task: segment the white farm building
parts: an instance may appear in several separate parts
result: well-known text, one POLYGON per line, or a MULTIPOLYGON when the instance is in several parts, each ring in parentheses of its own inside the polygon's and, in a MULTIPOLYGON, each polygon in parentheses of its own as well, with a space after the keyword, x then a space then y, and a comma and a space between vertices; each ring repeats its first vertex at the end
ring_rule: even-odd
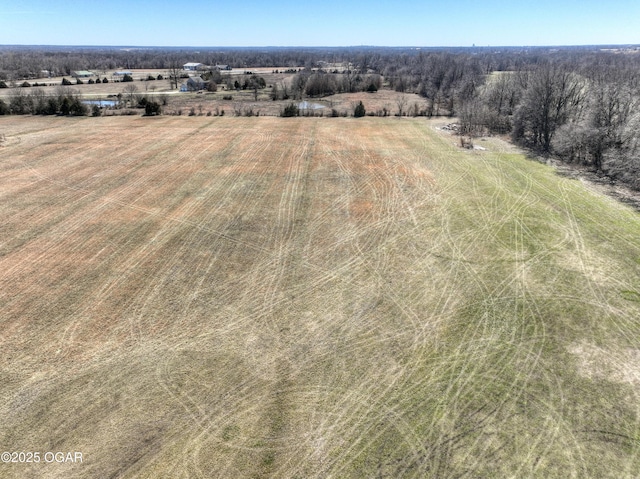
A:
POLYGON ((183 69, 186 71, 196 71, 204 67, 204 64, 200 63, 195 63, 191 62, 183 65, 183 69))

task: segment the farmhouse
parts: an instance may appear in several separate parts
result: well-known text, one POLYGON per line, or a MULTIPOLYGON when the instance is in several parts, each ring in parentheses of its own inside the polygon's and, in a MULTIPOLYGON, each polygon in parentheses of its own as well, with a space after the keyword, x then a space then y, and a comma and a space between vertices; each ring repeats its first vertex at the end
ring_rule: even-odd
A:
POLYGON ((196 71, 204 67, 205 66, 201 63, 195 63, 191 62, 183 65, 183 69, 187 71, 196 71))
POLYGON ((202 78, 198 76, 194 76, 189 78, 185 83, 181 85, 180 90, 181 92, 194 91, 199 91, 205 89, 207 84, 202 78))

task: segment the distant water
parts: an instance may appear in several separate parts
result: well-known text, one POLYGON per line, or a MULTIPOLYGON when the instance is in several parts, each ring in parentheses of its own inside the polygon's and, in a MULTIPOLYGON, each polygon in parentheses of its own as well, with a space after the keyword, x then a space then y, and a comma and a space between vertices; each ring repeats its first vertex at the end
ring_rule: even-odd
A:
POLYGON ((89 105, 97 105, 101 107, 113 107, 117 105, 117 101, 113 100, 82 100, 82 103, 89 105))
POLYGON ((326 108, 325 106, 320 104, 307 102, 308 101, 302 101, 302 102, 298 104, 298 108, 302 110, 313 110, 326 108))

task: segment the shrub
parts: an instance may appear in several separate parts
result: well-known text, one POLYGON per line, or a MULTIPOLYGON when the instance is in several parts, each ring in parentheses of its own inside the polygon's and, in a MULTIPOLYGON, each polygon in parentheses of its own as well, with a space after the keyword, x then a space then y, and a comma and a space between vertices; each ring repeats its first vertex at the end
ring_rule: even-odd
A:
POLYGON ((65 78, 63 78, 62 81, 62 85, 72 85, 71 81, 65 78))
POLYGON ((359 117, 364 117, 366 113, 366 110, 361 100, 356 106, 354 110, 354 117, 358 118, 359 117))
POLYGON ((24 114, 28 114, 32 113, 33 105, 33 96, 20 92, 10 98, 9 106, 11 111, 11 113, 20 115, 24 114))
POLYGON ((232 95, 224 95, 223 98, 223 100, 227 100, 229 101, 233 99, 232 95))
POLYGON ((122 79, 121 81, 124 82, 132 82, 134 81, 132 76, 128 74, 125 74, 122 79))
POLYGON ((158 102, 152 101, 147 101, 146 105, 145 106, 145 116, 149 116, 160 115, 161 113, 161 106, 158 102))
POLYGON ((25 81, 21 84, 21 87, 31 87, 31 84, 29 82, 25 81))
POLYGON ((295 103, 291 103, 285 107, 281 114, 282 117, 292 117, 299 116, 300 112, 298 107, 295 103))
POLYGON ((163 76, 160 74, 159 73, 156 79, 159 80, 163 80, 163 76))
POLYGON ((10 112, 9 106, 1 99, 0 100, 0 115, 8 115, 10 112))
POLYGON ((102 81, 102 83, 108 83, 109 81, 105 76, 102 81))
POLYGON ((0 81, 0 88, 8 88, 7 84, 3 81, 0 81))
POLYGON ((61 103, 60 108, 60 113, 63 115, 69 115, 71 110, 70 105, 70 101, 68 97, 64 97, 61 103))
POLYGON ((54 97, 53 98, 49 98, 47 99, 47 103, 45 109, 45 114, 52 115, 54 115, 58 113, 59 107, 58 99, 54 97))
POLYGON ((88 111, 88 107, 78 98, 72 98, 70 105, 70 114, 74 116, 82 116, 86 115, 88 111))

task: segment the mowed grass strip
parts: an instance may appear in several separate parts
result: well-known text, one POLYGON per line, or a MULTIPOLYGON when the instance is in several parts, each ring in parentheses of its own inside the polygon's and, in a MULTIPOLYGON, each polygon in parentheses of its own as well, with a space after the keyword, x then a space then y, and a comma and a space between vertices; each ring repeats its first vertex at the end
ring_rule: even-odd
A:
POLYGON ((497 139, 486 139, 484 151, 458 149, 456 138, 437 129, 438 122, 421 119, 139 118, 0 118, 8 140, 0 150, 0 438, 2 451, 82 451, 82 464, 1 464, 0 477, 570 477, 635 477, 640 469, 638 415, 640 335, 640 219, 637 213, 525 157, 497 139))

